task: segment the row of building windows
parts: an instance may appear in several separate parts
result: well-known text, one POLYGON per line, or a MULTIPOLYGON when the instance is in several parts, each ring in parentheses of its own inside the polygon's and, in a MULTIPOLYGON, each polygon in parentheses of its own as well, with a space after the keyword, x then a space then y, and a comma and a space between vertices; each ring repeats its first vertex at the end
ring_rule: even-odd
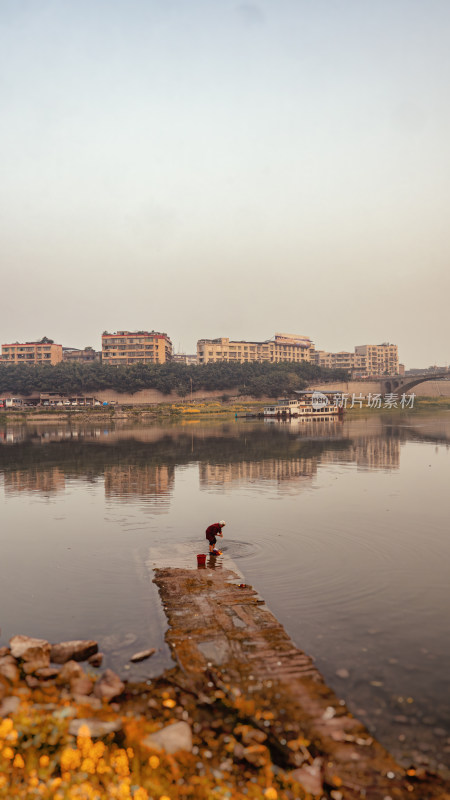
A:
POLYGON ((120 359, 133 358, 137 360, 141 360, 147 358, 151 360, 157 358, 157 354, 152 354, 150 353, 143 356, 134 352, 130 352, 122 354, 114 353, 109 353, 108 356, 103 357, 104 362, 110 358, 116 359, 114 358, 120 359))
MULTIPOLYGON (((17 355, 17 359, 34 361, 36 357, 38 360, 51 359, 51 354, 49 353, 43 354, 39 354, 36 356, 33 354, 25 354, 19 353, 17 355)), ((14 355, 7 355, 3 356, 4 360, 15 360, 14 355)))
POLYGON ((36 347, 38 348, 30 347, 14 347, 2 346, 2 353, 9 353, 13 354, 16 352, 23 352, 32 353, 37 352, 39 353, 43 351, 49 351, 51 350, 50 346, 36 347))
POLYGON ((118 351, 122 352, 127 351, 131 349, 141 352, 147 350, 153 350, 164 349, 164 345, 153 344, 137 345, 133 344, 125 345, 117 345, 112 343, 107 345, 104 344, 102 348, 103 352, 108 351, 118 351))
MULTIPOLYGON (((112 338, 112 344, 108 346, 121 345, 138 345, 147 344, 148 339, 132 339, 128 340, 124 339, 118 339, 114 337, 110 337, 112 338)), ((105 341, 102 347, 107 347, 108 345, 105 341)), ((157 342, 159 340, 152 340, 157 342)))

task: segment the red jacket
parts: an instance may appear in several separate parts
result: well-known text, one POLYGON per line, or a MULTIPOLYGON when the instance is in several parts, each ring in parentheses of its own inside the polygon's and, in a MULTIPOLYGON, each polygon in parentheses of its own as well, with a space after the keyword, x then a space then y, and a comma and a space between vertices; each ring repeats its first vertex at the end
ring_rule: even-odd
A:
POLYGON ((217 536, 216 535, 216 534, 220 534, 222 530, 223 525, 222 527, 219 523, 214 523, 209 526, 206 530, 206 538, 213 537, 217 536))

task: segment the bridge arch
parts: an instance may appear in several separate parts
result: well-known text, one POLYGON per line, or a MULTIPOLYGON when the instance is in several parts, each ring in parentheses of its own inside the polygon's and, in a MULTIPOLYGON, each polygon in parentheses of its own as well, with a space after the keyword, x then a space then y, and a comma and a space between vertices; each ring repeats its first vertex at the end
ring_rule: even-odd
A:
POLYGON ((435 380, 450 380, 450 371, 446 371, 446 372, 423 376, 410 377, 406 378, 396 377, 387 378, 381 381, 381 384, 385 394, 388 393, 407 393, 416 386, 422 383, 435 380))

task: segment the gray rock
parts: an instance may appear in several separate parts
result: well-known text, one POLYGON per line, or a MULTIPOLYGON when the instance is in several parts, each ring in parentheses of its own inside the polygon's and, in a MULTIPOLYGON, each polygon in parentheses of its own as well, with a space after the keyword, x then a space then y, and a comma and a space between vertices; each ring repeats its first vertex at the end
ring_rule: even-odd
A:
POLYGON ((103 661, 104 655, 102 652, 98 652, 88 657, 88 662, 91 666, 96 667, 100 667, 103 661))
POLYGON ((30 660, 25 661, 23 665, 23 669, 26 674, 36 673, 36 671, 43 669, 48 668, 50 664, 49 653, 42 653, 41 655, 34 658, 30 660))
POLYGON ((74 693, 73 692, 72 697, 75 702, 81 705, 88 706, 96 710, 102 709, 102 701, 98 698, 97 698, 92 695, 86 695, 84 694, 82 695, 74 693))
POLYGON ((79 695, 83 696, 91 694, 94 687, 93 681, 86 675, 83 675, 78 677, 74 677, 70 682, 70 690, 73 695, 79 695))
POLYGON ((336 675, 342 679, 347 679, 351 676, 350 675, 349 671, 345 668, 341 668, 336 671, 336 675))
POLYGON ((10 696, 5 698, 0 704, 0 717, 4 717, 15 713, 20 704, 20 698, 15 696, 10 696))
POLYGON ((244 747, 240 742, 236 742, 234 746, 233 753, 234 758, 237 759, 242 760, 244 757, 245 748, 244 747))
POLYGON ((183 720, 167 726, 156 732, 151 734, 144 738, 143 744, 151 749, 160 750, 170 754, 176 753, 181 750, 191 752, 192 750, 192 731, 190 725, 183 720))
POLYGON ((121 680, 118 675, 108 668, 94 686, 94 694, 95 696, 108 701, 119 695, 123 692, 125 685, 121 680))
POLYGON ((11 655, 15 658, 21 659, 25 661, 33 661, 40 658, 49 658, 50 654, 51 646, 46 640, 29 637, 22 635, 16 635, 10 639, 10 643, 11 655))
POLYGON ((289 773, 290 777, 301 785, 305 791, 313 795, 322 795, 323 791, 322 768, 322 760, 318 758, 315 758, 312 765, 305 765, 289 773))
POLYGON ((0 659, 0 674, 12 683, 16 682, 19 678, 19 670, 17 666, 16 661, 11 655, 6 655, 0 659))
POLYGON ((40 687, 41 683, 40 683, 39 679, 32 675, 27 675, 25 679, 26 684, 32 689, 40 687))
POLYGON ((72 660, 68 660, 63 666, 59 672, 58 679, 58 683, 63 684, 67 684, 71 682, 74 678, 79 678, 85 674, 83 668, 76 662, 72 660))
POLYGON ((139 662, 144 660, 150 657, 155 653, 156 653, 156 648, 152 648, 134 654, 130 659, 131 662, 139 662))
POLYGON ((37 669, 35 674, 37 678, 44 681, 53 679, 59 677, 59 669, 52 667, 47 667, 43 668, 37 669))
POLYGON ((89 735, 93 738, 101 738, 107 736, 108 734, 117 732, 122 729, 122 722, 120 719, 107 721, 91 718, 86 719, 75 719, 70 722, 69 727, 69 733, 74 736, 78 736, 80 728, 86 725, 89 729, 89 735))
POLYGON ((98 652, 98 643, 92 640, 76 640, 72 641, 62 642, 51 646, 50 658, 53 663, 63 664, 70 660, 80 661, 84 661, 94 654, 98 652))

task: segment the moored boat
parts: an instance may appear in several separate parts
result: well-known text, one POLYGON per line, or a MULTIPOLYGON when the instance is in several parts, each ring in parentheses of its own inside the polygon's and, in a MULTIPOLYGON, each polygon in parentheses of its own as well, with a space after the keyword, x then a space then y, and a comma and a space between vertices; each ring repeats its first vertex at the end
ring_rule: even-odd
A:
POLYGON ((333 392, 332 396, 326 394, 322 392, 310 391, 296 392, 302 396, 296 399, 284 398, 280 398, 275 404, 264 406, 263 413, 264 418, 281 419, 300 418, 307 419, 338 418, 342 416, 343 412, 342 405, 339 404, 339 395, 333 392))

